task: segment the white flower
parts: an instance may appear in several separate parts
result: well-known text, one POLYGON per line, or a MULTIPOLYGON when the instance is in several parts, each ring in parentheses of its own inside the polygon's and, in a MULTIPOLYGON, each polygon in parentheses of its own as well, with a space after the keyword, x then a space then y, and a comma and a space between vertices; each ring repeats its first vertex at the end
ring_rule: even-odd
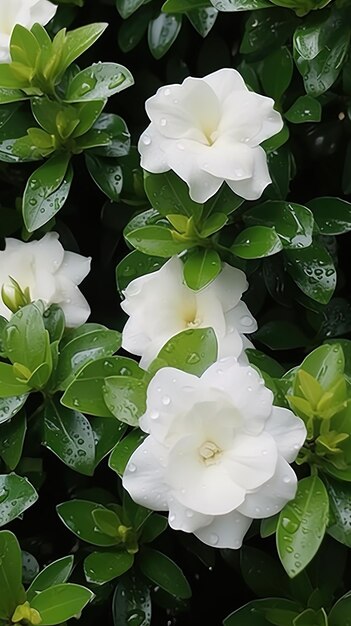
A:
POLYGON ((12 32, 17 23, 29 29, 37 22, 44 26, 52 19, 58 7, 48 0, 0 0, 0 62, 4 63, 10 61, 9 45, 12 32))
POLYGON ((289 464, 294 460, 306 437, 306 429, 303 421, 287 409, 273 406, 272 392, 266 388, 256 370, 248 366, 242 366, 234 359, 230 357, 214 364, 199 378, 173 368, 165 368, 158 371, 149 386, 147 394, 147 409, 140 421, 140 427, 149 435, 131 456, 123 478, 123 486, 137 503, 154 510, 169 510, 169 523, 172 528, 194 534, 204 543, 223 548, 239 548, 252 519, 269 517, 277 513, 296 494, 297 478, 289 464))
POLYGON ((91 259, 72 252, 65 251, 58 239, 59 235, 54 232, 46 233, 42 240, 25 243, 13 238, 6 239, 6 249, 0 252, 0 314, 8 320, 12 313, 4 304, 1 297, 1 290, 11 285, 11 278, 17 281, 22 291, 29 289, 29 294, 32 301, 39 299, 43 300, 47 307, 53 304, 58 304, 64 312, 67 326, 72 327, 78 326, 84 323, 90 315, 90 309, 89 305, 77 286, 86 277, 90 270, 91 259))
POLYGON ((140 363, 146 369, 167 341, 180 332, 190 328, 212 327, 217 337, 219 358, 227 356, 239 357, 245 347, 252 346, 243 334, 254 332, 257 328, 256 322, 241 299, 242 294, 248 287, 245 275, 242 271, 225 263, 221 272, 214 281, 200 291, 194 291, 185 285, 183 278, 183 262, 175 255, 157 271, 131 281, 124 292, 125 299, 121 304, 122 309, 130 316, 123 330, 122 347, 131 353, 142 357, 140 363))
POLYGON ((160 173, 172 170, 188 184, 191 198, 198 203, 205 202, 214 195, 225 181, 236 194, 248 200, 254 200, 260 197, 264 189, 271 182, 265 152, 260 144, 280 131, 283 126, 282 116, 273 109, 274 100, 248 90, 241 76, 236 70, 227 68, 219 70, 201 79, 189 77, 180 85, 176 84, 161 88, 145 104, 151 123, 138 141, 142 167, 152 173, 160 173))

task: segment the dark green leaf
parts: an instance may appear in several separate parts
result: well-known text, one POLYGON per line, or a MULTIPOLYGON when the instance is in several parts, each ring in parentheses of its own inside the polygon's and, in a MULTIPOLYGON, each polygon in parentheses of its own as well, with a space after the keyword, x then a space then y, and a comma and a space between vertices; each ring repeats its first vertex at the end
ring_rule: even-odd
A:
POLYGON ((174 239, 172 231, 167 228, 159 226, 146 226, 130 232, 126 236, 127 241, 135 248, 139 251, 147 255, 158 256, 168 258, 196 245, 190 240, 181 241, 174 239))
POLYGON ((80 539, 94 545, 105 547, 116 545, 120 540, 103 533, 97 527, 94 519, 92 513, 97 509, 105 510, 105 507, 97 503, 84 500, 77 499, 62 503, 57 506, 57 513, 64 524, 80 539))
POLYGON ((144 548, 139 557, 139 565, 143 574, 155 584, 174 596, 185 599, 191 597, 191 590, 189 584, 180 568, 168 557, 160 552, 149 548, 144 548))
POLYGON ((114 626, 131 626, 131 618, 136 621, 135 626, 150 626, 151 622, 151 606, 150 589, 146 582, 141 578, 128 574, 119 581, 116 587, 112 602, 112 606, 114 626))
POLYGON ((314 98, 308 95, 305 96, 300 96, 293 104, 285 114, 285 118, 290 122, 296 124, 308 122, 320 122, 322 113, 322 108, 320 102, 314 98))
POLYGON ((4 475, 0 475, 0 527, 15 519, 36 502, 38 495, 34 488, 26 478, 12 473, 4 475))
POLYGON ((8 422, 0 426, 0 456, 11 471, 16 468, 21 458, 26 433, 27 425, 26 418, 24 412, 20 412, 8 422))
POLYGON ((120 576, 129 570, 133 566, 134 556, 125 551, 121 552, 93 552, 84 560, 84 571, 87 582, 99 585, 104 584, 120 576))
POLYGON ((117 159, 106 158, 106 159, 92 155, 86 154, 85 156, 87 168, 94 181, 105 195, 111 200, 115 202, 119 202, 119 198, 123 184, 122 170, 117 159))
POLYGON ((297 250, 286 250, 287 268, 289 273, 300 289, 308 296, 314 300, 323 304, 327 304, 331 298, 334 292, 336 284, 336 272, 333 261, 327 249, 317 242, 313 242, 308 248, 297 250))
POLYGON ((312 211, 304 206, 299 204, 280 201, 269 201, 249 209, 244 215, 244 220, 246 224, 251 225, 255 224, 263 226, 269 226, 274 229, 282 241, 283 247, 294 248, 299 248, 311 246, 314 221, 312 211))
POLYGON ((320 232, 324 235, 337 235, 351 231, 351 203, 336 197, 321 197, 308 202, 308 206, 312 210, 316 224, 317 224, 320 232))
POLYGON ((231 249, 236 256, 246 259, 260 258, 275 254, 283 248, 280 238, 273 227, 261 226, 252 226, 242 231, 237 237, 231 249))
POLYGON ((142 416, 146 409, 146 397, 147 385, 143 380, 137 379, 130 376, 113 376, 105 379, 105 384, 103 390, 104 399, 108 408, 111 412, 118 420, 131 426, 137 426, 139 418, 142 416))
MULTIPOLYGON (((0 603, 0 620, 5 620, 6 624, 10 620, 18 604, 21 604, 24 600, 25 596, 22 584, 22 558, 19 545, 15 535, 11 531, 4 530, 0 532, 0 586, 1 590, 0 603)), ((0 508, 1 506, 1 486, 0 488, 0 508)))
POLYGON ((150 50, 155 59, 159 59, 165 55, 176 39, 180 31, 182 20, 182 16, 177 14, 173 15, 173 14, 160 13, 156 18, 150 20, 148 28, 148 42, 150 50))
POLYGON ((123 475, 127 464, 132 454, 139 446, 147 435, 138 429, 134 429, 115 446, 111 453, 109 460, 109 467, 121 476, 123 475))

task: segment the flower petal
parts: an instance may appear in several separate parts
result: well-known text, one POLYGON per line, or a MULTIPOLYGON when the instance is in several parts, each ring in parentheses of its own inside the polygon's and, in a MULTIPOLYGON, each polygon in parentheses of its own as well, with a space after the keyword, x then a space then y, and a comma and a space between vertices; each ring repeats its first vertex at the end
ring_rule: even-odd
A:
POLYGON ((147 171, 155 174, 159 173, 163 173, 170 170, 167 160, 166 155, 168 144, 157 130, 154 124, 152 122, 141 136, 138 143, 138 149, 141 156, 141 167, 147 171))
POLYGON ((228 330, 233 329, 237 330, 239 333, 243 334, 255 332, 257 329, 257 323, 255 319, 250 312, 246 304, 242 300, 235 307, 226 313, 225 318, 228 330))
POLYGON ((30 10, 31 23, 27 26, 31 26, 35 23, 39 23, 42 25, 46 25, 54 16, 57 10, 57 6, 47 0, 38 0, 35 2, 30 10))
POLYGON ((199 513, 189 508, 183 506, 178 500, 171 496, 168 501, 169 505, 169 518, 168 518, 170 527, 176 530, 181 530, 190 534, 200 527, 203 527, 212 522, 213 517, 199 513))
POLYGON ((162 462, 165 456, 165 449, 151 437, 147 437, 139 447, 135 451, 130 458, 123 476, 123 486, 127 491, 135 502, 153 510, 168 510, 168 499, 169 489, 164 480, 164 469, 162 462))
POLYGON ((243 293, 247 290, 248 284, 245 273, 237 268, 233 267, 226 263, 223 263, 221 272, 209 286, 207 289, 211 288, 211 290, 216 296, 222 305, 224 313, 227 312, 239 303, 243 293))
POLYGON ((84 279, 89 274, 91 265, 91 257, 85 257, 79 254, 67 251, 65 251, 62 263, 57 273, 59 275, 63 274, 74 283, 78 286, 84 279))
POLYGON ((199 159, 199 165, 201 169, 210 174, 217 177, 238 181, 251 178, 254 167, 254 152, 250 147, 242 143, 235 143, 228 138, 220 138, 212 145, 210 150, 199 159))
POLYGON ((228 96, 230 96, 234 91, 236 96, 238 91, 248 92, 248 89, 240 73, 232 68, 223 68, 204 77, 203 80, 205 82, 210 86, 220 102, 224 102, 228 96))
POLYGON ((289 464, 280 456, 278 460, 275 473, 272 478, 253 493, 247 495, 243 504, 238 507, 239 512, 255 519, 261 519, 269 517, 277 513, 291 500, 295 497, 297 486, 297 478, 295 473, 289 464))
POLYGON ((275 439, 279 452, 289 464, 294 461, 298 453, 305 441, 307 434, 306 428, 304 422, 298 417, 293 414, 289 409, 273 406, 272 414, 266 423, 265 428, 275 439))
POLYGON ((254 167, 251 178, 243 180, 226 179, 227 183, 234 193, 247 200, 256 200, 261 196, 265 188, 271 183, 271 179, 268 168, 266 154, 262 147, 253 148, 252 150, 254 157, 254 167))
POLYGON ((56 291, 52 301, 61 306, 64 313, 67 327, 76 327, 85 323, 90 315, 91 310, 87 301, 76 285, 75 285, 64 276, 58 276, 56 284, 56 291))
POLYGON ((233 481, 248 491, 256 489, 271 479, 275 472, 278 456, 277 449, 273 438, 267 432, 263 432, 258 436, 251 436, 240 433, 235 437, 230 449, 223 453, 223 463, 228 473, 233 481))
POLYGON ((233 511, 225 515, 215 517, 212 523, 193 532, 196 536, 204 543, 213 547, 225 549, 237 549, 241 547, 244 537, 252 522, 252 520, 236 511, 233 511))

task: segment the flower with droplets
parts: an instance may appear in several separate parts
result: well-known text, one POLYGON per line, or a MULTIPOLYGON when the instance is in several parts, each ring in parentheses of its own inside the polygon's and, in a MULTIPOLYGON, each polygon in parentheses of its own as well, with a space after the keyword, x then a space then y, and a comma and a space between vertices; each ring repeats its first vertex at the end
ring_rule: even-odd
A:
POLYGON ((36 23, 38 23, 44 26, 53 18, 58 7, 48 0, 0 0, 0 63, 4 63, 10 61, 10 55, 9 48, 12 31, 17 23, 29 29, 36 23))
MULTIPOLYGON (((5 302, 9 303, 12 291, 17 298, 19 293, 25 295, 27 301, 42 300, 48 308, 52 304, 58 304, 63 310, 68 328, 78 326, 86 322, 90 314, 90 306, 78 288, 78 286, 90 271, 91 259, 72 252, 65 251, 58 239, 59 235, 54 232, 49 232, 39 241, 24 242, 10 238, 5 240, 6 246, 5 250, 0 252, 0 294, 6 295, 5 302)), ((0 295, 0 314, 8 320, 11 315, 11 310, 4 302, 2 296, 0 295)))
POLYGON ((254 332, 257 328, 256 322, 241 297, 248 285, 245 275, 242 271, 225 263, 219 275, 209 285, 198 291, 193 291, 183 281, 183 262, 175 255, 157 271, 140 277, 130 282, 124 292, 124 299, 121 304, 122 309, 130 316, 124 328, 122 339, 123 348, 133 354, 141 356, 140 365, 146 369, 167 341, 180 332, 191 328, 212 327, 217 337, 219 357, 230 356, 239 357, 245 347, 252 346, 244 334, 254 332))
POLYGON ((222 548, 239 548, 253 519, 267 518, 277 513, 296 495, 297 479, 291 466, 305 440, 306 430, 303 421, 287 409, 273 406, 273 395, 254 368, 241 365, 231 356, 215 363, 199 378, 176 369, 167 367, 158 371, 148 387, 146 413, 140 418, 140 428, 149 435, 131 456, 123 477, 123 485, 135 502, 153 510, 169 511, 169 523, 172 528, 194 534, 206 544, 222 548))
POLYGON ((271 180, 268 169, 266 154, 260 144, 280 131, 283 126, 282 116, 273 107, 274 103, 272 99, 255 93, 247 88, 241 75, 235 69, 223 68, 201 79, 189 77, 181 84, 176 84, 161 88, 146 103, 146 110, 151 122, 145 132, 141 135, 138 148, 141 155, 141 164, 144 169, 155 174, 173 170, 189 187, 190 196, 195 202, 203 203, 213 196, 225 181, 236 194, 248 200, 258 199, 271 180))

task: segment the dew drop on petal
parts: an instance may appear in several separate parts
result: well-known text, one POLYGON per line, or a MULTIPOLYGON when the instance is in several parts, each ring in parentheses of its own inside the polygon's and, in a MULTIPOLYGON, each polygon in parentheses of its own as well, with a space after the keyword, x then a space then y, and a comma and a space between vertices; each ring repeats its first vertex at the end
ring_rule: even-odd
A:
POLYGON ((128 468, 129 472, 133 472, 132 473, 136 471, 137 468, 135 464, 131 463, 128 466, 128 468))
POLYGON ((151 411, 150 412, 150 417, 153 421, 154 420, 158 419, 159 415, 159 412, 154 410, 153 410, 151 411))
POLYGON ((247 327, 251 326, 251 320, 250 316, 246 315, 241 317, 240 321, 243 326, 247 327))
POLYGON ((147 146, 151 144, 152 141, 149 135, 144 135, 142 138, 142 143, 147 146))
POLYGON ((214 533, 211 533, 209 538, 210 542, 212 545, 216 545, 218 543, 219 539, 218 535, 214 533))
POLYGON ((171 398, 170 397, 165 395, 166 396, 163 396, 162 400, 162 404, 166 406, 170 405, 171 401, 171 398))

